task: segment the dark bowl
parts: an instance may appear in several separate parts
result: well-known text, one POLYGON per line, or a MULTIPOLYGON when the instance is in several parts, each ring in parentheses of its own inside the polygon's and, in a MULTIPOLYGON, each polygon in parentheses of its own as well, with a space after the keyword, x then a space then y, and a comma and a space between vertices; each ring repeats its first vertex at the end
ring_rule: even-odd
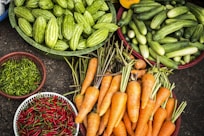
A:
MULTIPOLYGON (((202 51, 200 55, 195 59, 190 62, 183 65, 178 65, 178 69, 185 69, 193 66, 200 62, 204 57, 204 51, 202 51)), ((117 33, 120 39, 123 41, 124 45, 125 46, 129 49, 131 50, 132 48, 129 44, 125 38, 125 37, 122 33, 122 31, 120 27, 117 31, 117 33)), ((121 17, 123 12, 125 9, 126 8, 120 7, 117 13, 117 20, 119 21, 121 17)), ((134 50, 133 49, 132 54, 136 57, 142 59, 144 59, 142 55, 138 52, 134 50)), ((156 65, 156 62, 149 60, 148 60, 150 63, 154 65, 155 63, 156 65)), ((161 66, 163 66, 162 63, 161 66)))
POLYGON ((46 69, 44 63, 37 57, 32 54, 25 52, 14 52, 10 53, 0 58, 0 69, 2 65, 2 64, 9 60, 10 59, 21 59, 23 56, 23 58, 27 58, 35 63, 39 70, 41 75, 41 81, 39 85, 36 90, 34 90, 31 92, 25 95, 15 96, 17 95, 10 95, 1 90, 0 89, 0 94, 8 98, 15 99, 23 99, 28 97, 36 93, 42 88, 45 83, 46 79, 46 69))

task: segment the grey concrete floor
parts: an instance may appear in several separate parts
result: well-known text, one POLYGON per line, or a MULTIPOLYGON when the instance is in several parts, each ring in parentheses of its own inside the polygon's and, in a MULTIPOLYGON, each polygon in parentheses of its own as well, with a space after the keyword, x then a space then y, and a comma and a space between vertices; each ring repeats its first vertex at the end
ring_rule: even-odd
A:
MULTIPOLYGON (((181 126, 179 132, 179 136, 204 136, 204 130, 203 128, 204 124, 204 116, 203 118, 204 112, 204 60, 198 64, 193 67, 187 69, 181 70, 175 70, 173 75, 170 76, 170 80, 176 84, 174 91, 179 102, 186 100, 188 104, 185 111, 182 115, 181 122, 181 126)), ((65 61, 61 60, 57 60, 50 57, 38 51, 32 46, 25 42, 18 34, 15 29, 11 28, 8 17, 7 19, 0 23, 0 57, 11 52, 18 51, 25 51, 33 54, 42 59, 45 65, 46 65, 47 75, 46 83, 45 84, 41 91, 46 91, 57 92, 63 94, 72 90, 68 86, 72 84, 71 71, 65 61)), ((13 136, 13 117, 17 108, 22 101, 23 100, 10 100, 0 95, 0 130, 1 136, 13 136)))

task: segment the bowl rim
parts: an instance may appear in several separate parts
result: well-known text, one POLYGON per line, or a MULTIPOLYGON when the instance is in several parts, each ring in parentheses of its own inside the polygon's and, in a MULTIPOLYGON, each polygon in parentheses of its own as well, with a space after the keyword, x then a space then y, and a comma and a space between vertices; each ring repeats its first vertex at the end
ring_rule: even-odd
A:
MULTIPOLYGON (((66 101, 72 108, 72 109, 76 116, 78 113, 74 104, 66 97, 58 93, 54 92, 40 92, 35 94, 34 94, 25 99, 18 107, 14 115, 13 124, 13 128, 15 136, 19 136, 17 132, 17 126, 16 124, 18 117, 19 114, 24 107, 27 106, 28 103, 32 102, 33 99, 40 96, 40 97, 44 97, 44 96, 46 97, 57 96, 62 99, 66 101)), ((75 123, 76 125, 76 131, 75 136, 77 136, 79 132, 79 123, 75 123)))
POLYGON ((38 63, 38 65, 42 71, 41 72, 42 76, 41 74, 42 77, 41 82, 37 89, 28 94, 20 96, 18 96, 10 95, 0 90, 0 94, 8 98, 15 99, 23 99, 28 97, 38 92, 42 88, 45 83, 46 79, 46 69, 44 64, 41 59, 40 59, 34 55, 30 53, 26 52, 13 52, 9 53, 0 58, 0 65, 4 62, 8 60, 10 57, 19 56, 24 56, 28 58, 30 58, 30 61, 31 59, 34 63, 38 63))
MULTIPOLYGON (((176 69, 180 70, 192 67, 198 63, 202 60, 204 59, 204 51, 202 51, 200 55, 195 59, 191 61, 190 62, 183 65, 178 65, 178 68, 176 69)), ((121 28, 118 28, 117 33, 120 39, 123 41, 125 46, 129 49, 131 49, 132 48, 125 39, 124 34, 123 36, 121 28)), ((121 5, 117 13, 117 18, 118 22, 121 17, 122 13, 125 9, 124 7, 123 7, 121 5)), ((132 54, 136 57, 140 59, 143 59, 144 60, 143 56, 134 50, 132 50, 132 54)), ((151 64, 155 65, 157 63, 155 62, 147 59, 151 64)), ((162 64, 159 65, 163 66, 162 64)))
MULTIPOLYGON (((29 44, 39 50, 45 53, 47 54, 45 55, 53 55, 61 58, 65 57, 74 56, 80 56, 91 53, 91 52, 96 50, 97 49, 101 47, 112 37, 114 33, 112 32, 110 32, 106 40, 103 42, 95 46, 87 48, 81 50, 71 51, 60 51, 52 49, 46 46, 47 45, 40 44, 36 42, 31 38, 25 35, 22 31, 17 24, 17 22, 15 18, 14 11, 14 3, 15 2, 11 1, 9 7, 9 13, 8 11, 9 20, 11 24, 12 28, 15 28, 18 34, 29 44)), ((108 6, 109 4, 110 10, 110 11, 113 15, 113 20, 111 20, 115 23, 117 22, 116 11, 115 7, 114 6, 112 2, 107 1, 108 6)))

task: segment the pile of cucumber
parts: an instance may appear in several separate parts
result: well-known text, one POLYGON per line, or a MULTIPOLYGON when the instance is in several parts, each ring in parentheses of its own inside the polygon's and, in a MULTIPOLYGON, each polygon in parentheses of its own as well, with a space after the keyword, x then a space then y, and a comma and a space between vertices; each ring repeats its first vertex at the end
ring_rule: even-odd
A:
POLYGON ((108 37, 110 33, 112 33, 118 29, 116 22, 115 12, 111 11, 110 4, 104 0, 13 0, 14 5, 13 12, 16 18, 17 25, 27 37, 31 38, 39 44, 44 45, 52 49, 60 51, 74 51, 92 47, 100 44, 105 41, 108 37))
POLYGON ((188 63, 197 58, 201 54, 204 49, 204 8, 184 0, 169 0, 165 1, 155 0, 143 0, 138 4, 132 5, 130 9, 124 9, 120 18, 118 25, 122 28, 120 29, 126 40, 133 49, 146 59, 154 61, 158 61, 167 67, 177 69, 179 65, 183 65, 188 63))

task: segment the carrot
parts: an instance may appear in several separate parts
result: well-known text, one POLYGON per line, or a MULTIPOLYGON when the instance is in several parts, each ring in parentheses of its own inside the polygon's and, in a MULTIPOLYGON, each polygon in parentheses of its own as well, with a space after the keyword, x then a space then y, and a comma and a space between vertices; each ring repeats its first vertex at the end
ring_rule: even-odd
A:
POLYGON ((167 112, 167 116, 166 119, 169 120, 170 120, 174 109, 175 102, 175 98, 171 97, 169 97, 165 107, 167 112))
POLYGON ((176 110, 177 104, 177 102, 176 102, 173 114, 172 113, 172 117, 171 120, 165 120, 159 132, 158 136, 171 136, 175 130, 176 127, 175 122, 181 114, 185 108, 187 104, 186 100, 185 102, 184 100, 179 106, 176 110))
POLYGON ((99 93, 99 89, 98 88, 93 86, 90 86, 86 89, 84 99, 82 104, 81 104, 79 112, 76 117, 75 120, 76 123, 82 123, 82 122, 87 115, 92 109, 97 101, 99 93))
POLYGON ((118 118, 117 122, 115 123, 115 127, 119 124, 120 120, 122 120, 123 117, 125 112, 126 112, 126 104, 123 108, 121 113, 119 117, 118 118))
POLYGON ((143 131, 140 136, 146 136, 148 132, 148 123, 144 125, 146 126, 144 127, 143 131))
POLYGON ((137 122, 133 123, 132 121, 131 125, 132 123, 132 130, 134 131, 136 128, 137 122))
POLYGON ((136 59, 134 66, 135 69, 145 69, 147 65, 146 62, 142 59, 136 59))
POLYGON ((104 135, 110 136, 111 132, 112 134, 113 128, 114 128, 116 123, 117 123, 118 119, 122 113, 125 106, 126 106, 127 98, 127 94, 122 92, 115 92, 112 97, 111 102, 109 121, 108 122, 107 127, 104 133, 106 134, 104 135))
MULTIPOLYGON (((84 95, 78 94, 74 97, 74 101, 78 111, 79 111, 82 103, 83 103, 84 95)), ((87 117, 84 117, 83 124, 86 129, 87 127, 87 117)))
POLYGON ((170 96, 171 92, 168 88, 164 87, 160 87, 156 95, 155 108, 154 106, 153 115, 157 110, 168 97, 170 96))
POLYGON ((80 110, 80 107, 83 101, 84 97, 84 95, 78 94, 74 97, 74 102, 78 111, 80 110))
POLYGON ((144 69, 139 69, 141 70, 136 69, 132 69, 131 71, 131 75, 132 74, 136 75, 137 78, 141 78, 146 72, 148 70, 144 69))
POLYGON ((166 110, 164 108, 160 107, 159 107, 155 113, 154 116, 153 123, 152 136, 157 136, 164 121, 165 121, 167 114, 166 110))
POLYGON ((123 121, 121 120, 118 125, 118 126, 113 128, 113 132, 114 136, 127 136, 127 133, 125 125, 123 121))
POLYGON ((128 115, 127 112, 125 112, 123 117, 123 121, 127 130, 127 132, 130 136, 134 136, 134 132, 132 128, 132 124, 131 120, 130 120, 128 115))
POLYGON ((104 131, 107 125, 110 113, 110 107, 106 112, 101 118, 100 124, 98 132, 98 135, 101 135, 104 131))
POLYGON ((156 80, 153 74, 149 73, 145 73, 142 78, 142 87, 141 102, 141 107, 143 110, 146 106, 151 95, 154 85, 156 80))
POLYGON ((171 136, 172 133, 173 135, 173 131, 174 132, 176 127, 174 123, 169 120, 167 121, 165 121, 162 126, 162 127, 158 135, 159 136, 171 136))
POLYGON ((97 103, 97 112, 99 112, 99 109, 103 99, 106 93, 110 86, 113 76, 109 74, 112 74, 110 72, 106 72, 106 73, 103 78, 101 82, 100 90, 99 93, 99 97, 97 103))
POLYGON ((100 115, 99 117, 98 113, 94 112, 91 112, 87 115, 88 119, 88 123, 86 132, 86 136, 96 136, 97 133, 99 128, 100 120, 100 115))
POLYGON ((132 81, 128 82, 128 83, 126 91, 128 97, 127 102, 127 112, 129 117, 132 123, 133 122, 137 122, 139 114, 140 105, 141 89, 140 83, 139 83, 136 81, 132 81))
POLYGON ((136 128, 135 132, 135 136, 141 136, 142 133, 145 127, 145 126, 147 123, 149 119, 152 114, 155 103, 156 102, 152 99, 149 99, 147 103, 147 104, 144 109, 140 108, 140 112, 136 128))
POLYGON ((152 126, 153 120, 151 115, 150 120, 149 118, 147 125, 148 123, 148 128, 146 136, 152 136, 152 126))
POLYGON ((81 92, 79 93, 84 94, 88 86, 89 87, 90 86, 94 79, 95 75, 97 71, 98 63, 98 59, 94 57, 90 59, 86 73, 86 75, 81 87, 81 92))
POLYGON ((118 75, 114 76, 111 82, 111 84, 108 90, 107 91, 106 95, 104 97, 104 99, 103 99, 99 109, 99 115, 101 116, 106 112, 109 107, 111 103, 111 99, 114 93, 118 91, 120 86, 121 79, 121 75, 118 75))

